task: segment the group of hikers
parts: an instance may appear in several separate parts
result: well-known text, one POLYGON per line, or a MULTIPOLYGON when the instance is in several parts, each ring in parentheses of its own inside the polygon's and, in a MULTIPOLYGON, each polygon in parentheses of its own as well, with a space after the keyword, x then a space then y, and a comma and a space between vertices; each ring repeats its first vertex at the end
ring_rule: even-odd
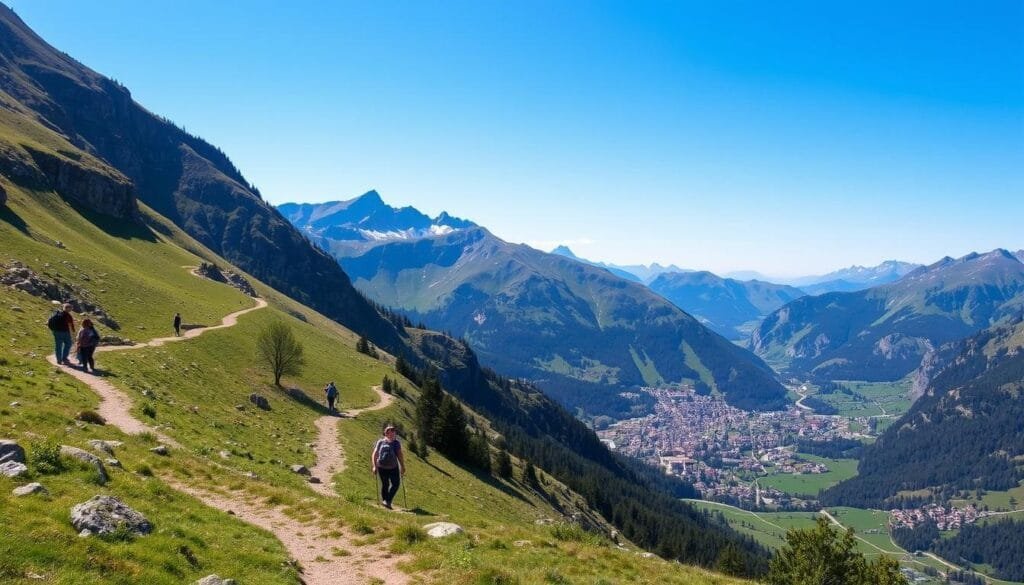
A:
MULTIPOLYGON (((54 336, 55 356, 58 364, 72 366, 69 358, 74 347, 79 367, 88 372, 96 373, 94 354, 101 341, 101 337, 92 320, 88 318, 84 318, 81 323, 81 328, 76 331, 75 319, 72 314, 73 306, 69 303, 64 303, 61 308, 53 312, 47 321, 47 326, 54 336)), ((180 336, 182 322, 180 313, 175 313, 173 320, 173 326, 176 336, 180 336)))
POLYGON ((82 320, 81 327, 77 332, 71 304, 65 303, 60 310, 55 311, 48 319, 47 324, 54 337, 55 349, 55 356, 58 364, 70 365, 69 356, 74 345, 79 366, 87 373, 90 369, 96 373, 94 354, 100 342, 101 338, 91 319, 86 318, 82 320))
MULTIPOLYGON (((397 436, 397 428, 391 424, 387 424, 384 429, 382 437, 375 442, 370 459, 372 474, 380 478, 380 486, 381 504, 388 509, 392 509, 392 504, 401 484, 401 478, 406 474, 406 467, 402 445, 397 436)), ((332 380, 324 388, 329 412, 333 413, 337 412, 335 405, 339 394, 335 384, 332 380)))

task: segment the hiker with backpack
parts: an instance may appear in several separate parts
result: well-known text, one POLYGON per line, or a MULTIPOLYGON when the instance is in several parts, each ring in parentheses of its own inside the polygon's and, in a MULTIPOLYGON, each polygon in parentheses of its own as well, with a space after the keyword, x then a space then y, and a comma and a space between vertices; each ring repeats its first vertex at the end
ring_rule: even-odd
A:
POLYGON ((69 303, 65 303, 62 308, 57 310, 52 313, 47 322, 47 326, 53 334, 55 346, 55 356, 58 364, 70 365, 68 359, 73 341, 72 336, 75 332, 75 325, 73 316, 71 314, 72 307, 69 303))
POLYGON ((336 412, 335 406, 335 402, 338 396, 338 390, 333 381, 331 381, 324 389, 326 396, 329 412, 333 413, 336 412))
POLYGON ((88 372, 91 367, 93 373, 96 373, 94 358, 94 353, 100 342, 100 336, 90 319, 84 319, 76 340, 78 354, 80 364, 84 371, 88 372))
POLYGON ((371 458, 372 472, 380 476, 382 505, 388 509, 392 509, 392 502, 399 489, 401 477, 405 475, 406 469, 403 450, 397 437, 396 428, 389 423, 384 430, 384 436, 376 442, 371 458))

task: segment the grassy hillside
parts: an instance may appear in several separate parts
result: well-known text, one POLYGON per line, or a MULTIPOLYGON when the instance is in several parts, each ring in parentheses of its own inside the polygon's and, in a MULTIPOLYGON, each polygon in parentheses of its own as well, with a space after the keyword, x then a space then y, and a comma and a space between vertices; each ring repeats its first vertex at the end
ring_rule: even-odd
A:
MULTIPOLYGON (((51 337, 43 325, 51 303, 7 287, 0 288, 0 329, 8 333, 0 348, 0 436, 17 440, 28 449, 32 478, 46 485, 50 495, 13 498, 10 490, 25 481, 0 479, 0 575, 5 582, 30 583, 37 574, 54 583, 182 583, 214 572, 247 583, 297 583, 299 575, 286 550, 272 535, 169 487, 168 482, 178 482, 283 510, 290 517, 310 523, 310 530, 335 530, 359 535, 352 550, 323 550, 324 562, 360 556, 360 549, 385 549, 419 581, 457 583, 607 582, 732 583, 736 581, 638 555, 631 545, 620 551, 602 537, 535 523, 582 507, 583 500, 543 473, 542 491, 471 472, 432 452, 426 461, 411 456, 407 488, 411 513, 389 513, 375 506, 374 483, 366 468, 366 449, 385 419, 410 428, 414 387, 404 383, 406 397, 388 408, 341 421, 338 437, 349 459, 346 469, 336 477, 338 498, 319 497, 288 465, 315 463, 311 449, 320 408, 273 387, 253 356, 254 339, 261 326, 273 320, 285 321, 305 344, 308 365, 300 376, 284 381, 316 399, 325 380, 337 380, 344 409, 366 406, 376 398, 370 387, 395 371, 386 363, 354 352, 354 334, 254 281, 271 307, 243 316, 236 327, 211 332, 187 342, 96 356, 104 378, 133 399, 133 413, 182 445, 165 458, 147 451, 158 442, 152 435, 125 435, 112 426, 76 422, 75 415, 98 405, 96 394, 42 360, 51 350, 51 337), (77 537, 68 520, 68 508, 99 493, 115 495, 145 514, 156 526, 153 535, 121 540, 77 537), (94 472, 67 462, 68 472, 45 474, 34 463, 44 442, 58 442, 89 449, 88 439, 123 440, 116 453, 124 469, 109 467, 111 482, 99 486, 94 472), (444 518, 465 526, 468 535, 440 541, 421 541, 412 527, 444 518), (252 391, 269 397, 271 411, 255 410, 245 399, 252 391)), ((1 263, 17 260, 43 276, 82 290, 120 324, 120 331, 101 330, 140 341, 170 333, 170 315, 179 310, 187 323, 213 325, 227 313, 252 305, 252 300, 229 287, 192 276, 185 268, 216 257, 171 225, 145 211, 148 225, 131 227, 74 209, 53 193, 29 192, 4 182, 10 200, 0 211, 1 263)))

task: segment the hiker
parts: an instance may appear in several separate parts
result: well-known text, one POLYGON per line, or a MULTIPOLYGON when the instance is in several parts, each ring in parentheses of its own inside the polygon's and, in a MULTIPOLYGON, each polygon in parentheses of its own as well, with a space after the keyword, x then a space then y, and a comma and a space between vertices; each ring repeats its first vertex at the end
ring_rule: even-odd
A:
POLYGON ((180 336, 181 318, 180 313, 175 313, 173 320, 173 328, 174 326, 176 336, 180 336))
POLYGON ((335 406, 335 402, 338 395, 338 391, 333 381, 331 381, 325 388, 326 397, 329 410, 332 413, 336 411, 335 406))
POLYGON ((73 341, 72 336, 75 332, 74 318, 71 314, 72 307, 69 303, 65 303, 61 310, 54 311, 49 318, 47 322, 47 326, 53 333, 55 345, 55 356, 58 364, 70 365, 68 358, 73 341))
POLYGON ((396 434, 396 428, 389 423, 384 430, 384 436, 376 442, 371 458, 372 472, 379 475, 381 480, 381 491, 382 505, 388 509, 392 509, 392 502, 399 489, 401 477, 405 475, 406 469, 403 450, 396 434))
POLYGON ((94 353, 100 341, 100 336, 90 319, 84 319, 76 340, 79 362, 84 371, 88 372, 91 367, 93 373, 96 373, 94 358, 94 353))

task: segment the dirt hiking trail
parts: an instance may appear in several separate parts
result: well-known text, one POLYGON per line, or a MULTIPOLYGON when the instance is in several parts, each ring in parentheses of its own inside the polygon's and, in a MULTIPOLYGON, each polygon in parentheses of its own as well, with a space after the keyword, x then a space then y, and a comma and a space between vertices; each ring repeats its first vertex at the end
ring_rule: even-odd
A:
MULTIPOLYGON (((406 584, 410 577, 396 567, 403 558, 392 555, 379 545, 358 546, 354 536, 346 531, 327 531, 314 523, 304 523, 289 517, 279 508, 269 506, 240 492, 228 494, 212 493, 165 476, 160 478, 176 490, 196 498, 206 505, 231 514, 248 523, 272 533, 283 545, 302 570, 302 580, 307 585, 363 585, 374 580, 388 584, 406 584), (333 554, 336 548, 342 556, 333 554)), ((71 366, 57 364, 55 355, 48 355, 47 360, 61 370, 90 387, 101 399, 98 412, 107 422, 128 434, 152 433, 168 446, 181 447, 176 441, 131 415, 132 400, 99 375, 88 373, 71 366)), ((312 471, 314 476, 326 479, 328 484, 309 484, 317 493, 336 498, 330 479, 345 468, 344 454, 338 441, 338 421, 343 417, 354 417, 363 412, 385 408, 393 401, 393 397, 383 393, 379 386, 374 388, 381 401, 369 407, 344 411, 339 415, 323 416, 315 421, 318 433, 315 451, 317 462, 312 471)), ((181 336, 163 337, 130 346, 100 346, 97 352, 128 351, 152 347, 195 338, 209 331, 236 326, 239 315, 266 308, 266 300, 256 298, 254 306, 224 316, 220 325, 185 330, 181 336)))

